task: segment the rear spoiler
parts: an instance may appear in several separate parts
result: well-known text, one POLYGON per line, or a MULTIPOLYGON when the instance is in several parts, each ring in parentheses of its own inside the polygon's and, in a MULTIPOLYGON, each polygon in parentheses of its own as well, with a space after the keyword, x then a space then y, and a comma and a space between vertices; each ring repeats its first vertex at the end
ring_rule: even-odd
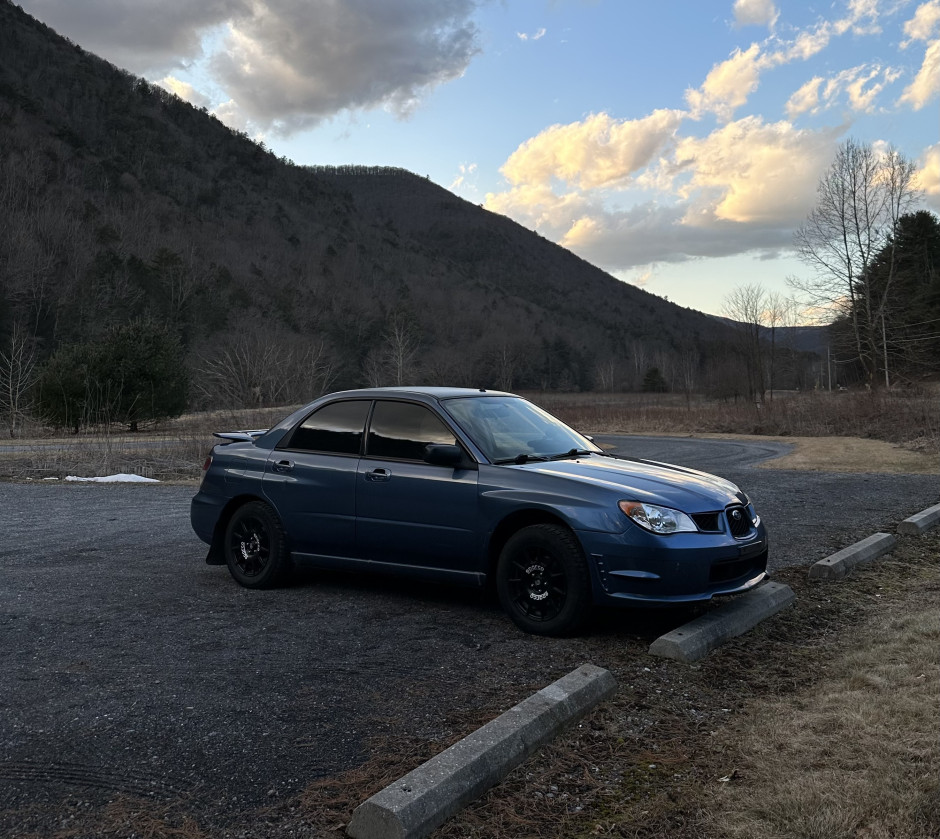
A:
POLYGON ((269 429, 261 429, 259 430, 251 430, 227 432, 214 432, 212 435, 227 442, 251 442, 256 438, 264 434, 269 429))

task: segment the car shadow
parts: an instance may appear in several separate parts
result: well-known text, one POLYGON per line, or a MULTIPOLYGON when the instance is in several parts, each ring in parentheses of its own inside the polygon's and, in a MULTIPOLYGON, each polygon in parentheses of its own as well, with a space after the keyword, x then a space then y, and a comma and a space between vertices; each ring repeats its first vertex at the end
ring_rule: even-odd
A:
MULTIPOLYGON (((358 574, 354 572, 300 567, 294 570, 288 587, 299 589, 314 588, 321 592, 335 592, 337 597, 352 596, 376 597, 375 607, 393 601, 399 609, 410 612, 425 609, 436 612, 453 612, 455 618, 470 620, 505 620, 507 631, 517 631, 502 610, 492 587, 478 589, 431 581, 425 581, 380 574, 358 574)), ((631 606, 620 607, 596 606, 577 635, 584 639, 596 638, 610 641, 618 639, 649 642, 715 608, 716 603, 686 604, 676 606, 639 607, 631 606)))
POLYGON ((338 593, 367 593, 374 592, 384 596, 404 600, 419 600, 429 604, 459 606, 469 609, 481 608, 498 613, 500 609, 495 597, 489 590, 424 580, 420 580, 379 573, 362 574, 351 571, 298 567, 293 570, 289 586, 293 588, 316 588, 320 590, 334 590, 338 593))
POLYGON ((687 623, 715 607, 711 604, 684 604, 680 606, 647 607, 631 606, 621 608, 599 607, 594 611, 584 630, 594 637, 610 639, 618 637, 627 637, 649 642, 687 623))

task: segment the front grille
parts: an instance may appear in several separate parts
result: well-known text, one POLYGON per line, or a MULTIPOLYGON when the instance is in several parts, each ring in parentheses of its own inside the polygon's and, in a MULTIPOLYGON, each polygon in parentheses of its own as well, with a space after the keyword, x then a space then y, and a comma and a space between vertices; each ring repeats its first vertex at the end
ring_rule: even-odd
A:
POLYGON ((728 523, 730 533, 736 538, 740 538, 749 534, 752 526, 750 515, 745 507, 737 505, 727 508, 725 512, 728 523))

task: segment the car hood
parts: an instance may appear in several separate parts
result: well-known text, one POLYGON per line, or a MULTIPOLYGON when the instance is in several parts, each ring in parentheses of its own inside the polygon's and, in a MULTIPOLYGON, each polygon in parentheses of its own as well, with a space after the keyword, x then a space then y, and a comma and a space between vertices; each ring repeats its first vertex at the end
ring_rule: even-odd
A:
POLYGON ((645 460, 588 455, 575 459, 528 463, 511 467, 556 478, 575 481, 614 491, 624 500, 633 500, 663 504, 689 512, 702 512, 719 510, 732 503, 748 503, 747 498, 733 483, 717 476, 675 465, 645 460))

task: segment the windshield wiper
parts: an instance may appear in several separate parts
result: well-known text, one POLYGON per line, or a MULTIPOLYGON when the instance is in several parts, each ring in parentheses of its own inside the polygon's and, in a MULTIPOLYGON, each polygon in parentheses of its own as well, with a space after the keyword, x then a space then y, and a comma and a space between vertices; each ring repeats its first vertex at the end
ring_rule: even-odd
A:
POLYGON ((548 459, 553 460, 558 460, 570 458, 576 458, 585 455, 594 454, 593 451, 573 448, 566 452, 553 455, 548 459))
POLYGON ((521 453, 513 457, 497 459, 493 461, 494 464, 501 465, 511 463, 518 465, 528 462, 539 461, 543 462, 549 460, 547 456, 521 453))

